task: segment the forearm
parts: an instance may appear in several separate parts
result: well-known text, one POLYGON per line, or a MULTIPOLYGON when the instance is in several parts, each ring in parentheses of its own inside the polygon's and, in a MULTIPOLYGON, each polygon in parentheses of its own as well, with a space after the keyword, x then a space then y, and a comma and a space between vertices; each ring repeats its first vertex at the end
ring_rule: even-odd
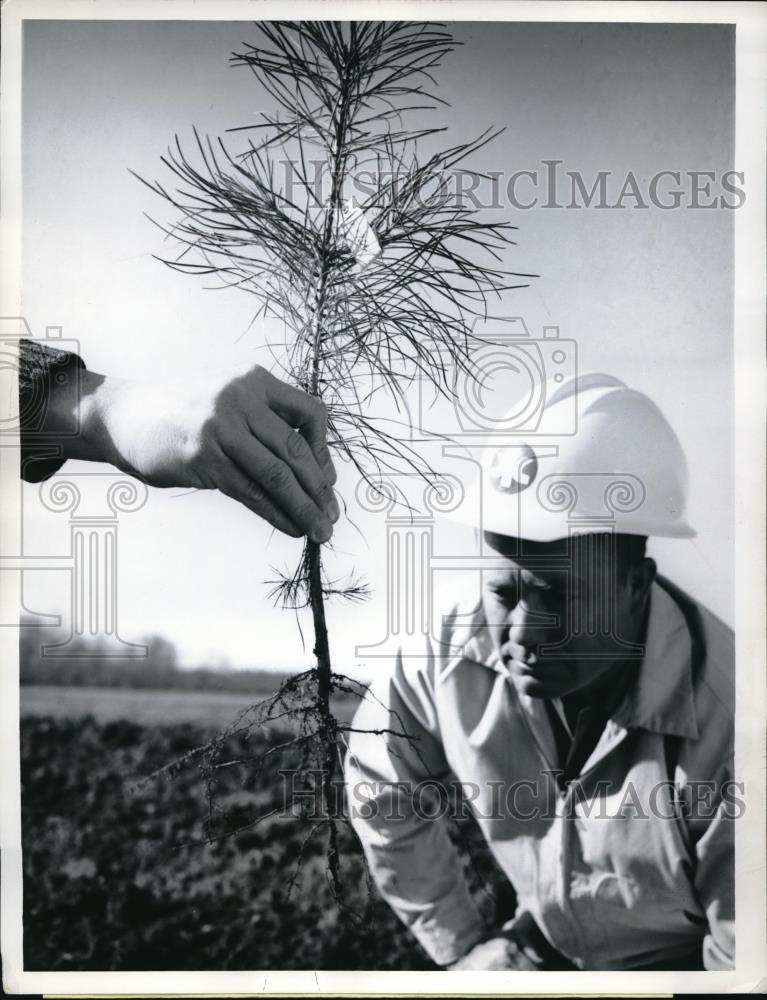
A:
POLYGON ((78 354, 59 350, 39 342, 22 340, 19 345, 19 422, 22 477, 28 481, 39 482, 53 475, 68 457, 95 461, 113 461, 114 457, 103 420, 104 377, 87 369, 78 354))
POLYGON ((115 381, 95 372, 82 370, 77 385, 67 384, 52 394, 47 421, 47 432, 51 439, 60 440, 64 459, 71 459, 118 464, 118 456, 108 430, 106 417, 115 386, 115 381))
POLYGON ((438 726, 431 696, 428 661, 397 657, 391 678, 377 678, 355 717, 345 768, 350 818, 363 846, 370 870, 381 894, 435 962, 444 966, 459 958, 483 937, 487 930, 464 877, 463 862, 449 836, 447 810, 427 801, 429 787, 442 783, 449 802, 448 783, 453 779, 438 736, 438 726))
MULTIPOLYGON (((168 437, 168 422, 162 413, 162 390, 153 386, 150 391, 144 386, 88 370, 79 356, 23 340, 20 346, 19 392, 23 479, 35 482, 50 477, 68 459, 110 464, 131 475, 141 477, 141 471, 132 464, 130 442, 143 431, 143 439, 168 437)), ((143 448, 149 454, 151 445, 143 448)))
POLYGON ((237 500, 286 534, 297 537, 307 534, 316 542, 327 542, 341 513, 333 491, 336 474, 327 444, 327 410, 320 400, 284 383, 257 364, 243 374, 209 368, 193 377, 175 372, 155 380, 128 381, 87 371, 79 356, 24 339, 20 344, 19 387, 22 478, 33 483, 48 479, 69 458, 110 464, 152 486, 216 489, 237 500))
MULTIPOLYGON (((437 964, 445 966, 457 960, 486 935, 487 928, 469 890, 463 871, 463 862, 448 834, 449 820, 445 816, 429 818, 413 807, 418 798, 417 783, 399 780, 394 783, 377 780, 358 757, 346 761, 345 769, 351 821, 364 850, 369 870, 382 897, 437 964)), ((360 747, 352 745, 350 758, 360 747)))

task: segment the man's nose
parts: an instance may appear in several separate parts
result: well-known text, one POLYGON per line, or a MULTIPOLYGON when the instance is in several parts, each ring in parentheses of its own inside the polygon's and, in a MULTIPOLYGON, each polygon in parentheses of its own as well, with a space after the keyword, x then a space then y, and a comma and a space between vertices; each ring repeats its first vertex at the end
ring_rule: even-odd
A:
POLYGON ((551 626, 550 617, 542 609, 534 596, 522 598, 510 612, 507 620, 510 640, 525 646, 535 646, 543 640, 546 628, 551 626))

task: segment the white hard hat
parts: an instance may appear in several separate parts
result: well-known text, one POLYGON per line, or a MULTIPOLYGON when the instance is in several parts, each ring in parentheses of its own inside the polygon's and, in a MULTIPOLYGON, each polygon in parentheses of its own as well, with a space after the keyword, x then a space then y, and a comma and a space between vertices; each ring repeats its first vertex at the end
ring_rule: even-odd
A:
POLYGON ((481 511, 481 530, 544 542, 578 533, 613 531, 627 534, 687 538, 697 534, 686 521, 688 485, 687 463, 681 444, 660 410, 648 397, 609 375, 592 373, 546 384, 544 409, 547 426, 566 427, 566 415, 571 415, 569 433, 542 436, 536 433, 509 435, 490 434, 480 449, 481 475, 466 487, 466 496, 454 518, 475 523, 481 511))

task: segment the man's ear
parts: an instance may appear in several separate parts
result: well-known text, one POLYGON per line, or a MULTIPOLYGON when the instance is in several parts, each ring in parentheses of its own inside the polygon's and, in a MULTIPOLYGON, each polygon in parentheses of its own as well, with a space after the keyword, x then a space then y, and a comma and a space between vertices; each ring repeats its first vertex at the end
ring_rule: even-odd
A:
POLYGON ((645 557, 633 565, 629 572, 629 586, 633 599, 637 606, 642 606, 647 598, 651 586, 656 577, 657 567, 653 558, 645 557))

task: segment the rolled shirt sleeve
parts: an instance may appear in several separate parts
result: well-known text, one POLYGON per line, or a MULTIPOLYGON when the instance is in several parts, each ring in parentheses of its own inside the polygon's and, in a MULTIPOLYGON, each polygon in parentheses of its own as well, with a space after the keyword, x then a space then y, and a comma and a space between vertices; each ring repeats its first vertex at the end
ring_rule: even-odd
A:
POLYGON ((350 818, 361 842, 380 893, 434 961, 442 966, 454 962, 486 935, 485 924, 469 890, 461 858, 448 833, 450 821, 445 811, 427 805, 439 782, 444 787, 453 778, 442 748, 434 702, 434 657, 408 658, 399 653, 390 675, 375 680, 355 717, 345 764, 345 776, 350 818))
POLYGON ((85 369, 84 361, 76 353, 59 350, 42 343, 22 338, 19 342, 19 427, 21 450, 21 476, 25 481, 35 483, 44 481, 57 472, 65 460, 62 452, 61 441, 51 434, 46 418, 55 385, 79 377, 79 371, 85 369))

